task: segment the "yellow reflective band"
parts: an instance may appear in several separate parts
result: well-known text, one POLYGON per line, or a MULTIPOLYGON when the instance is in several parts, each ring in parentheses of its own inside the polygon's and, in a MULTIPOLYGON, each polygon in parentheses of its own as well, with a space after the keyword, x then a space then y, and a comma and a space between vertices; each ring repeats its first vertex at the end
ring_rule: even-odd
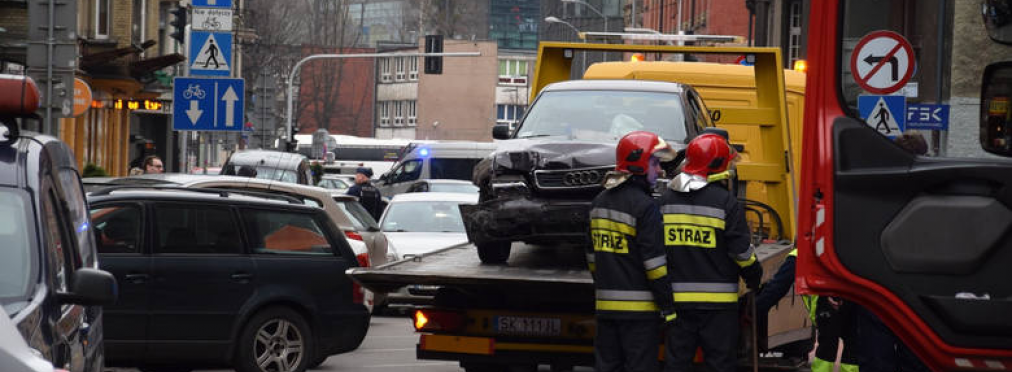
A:
POLYGON ((658 309, 656 305, 653 301, 618 301, 596 300, 596 310, 613 311, 657 311, 658 309))
POLYGON ((655 280, 663 277, 667 275, 667 267, 665 266, 660 266, 660 267, 650 270, 647 271, 647 276, 649 280, 655 280))
POLYGON ((689 246, 705 248, 716 248, 716 230, 710 227, 701 227, 690 225, 665 225, 665 245, 672 246, 689 246))
POLYGON ((675 313, 671 313, 673 314, 670 314, 665 317, 665 321, 671 321, 677 318, 677 314, 675 313))
POLYGON ((797 250, 795 247, 788 255, 788 256, 797 257, 797 250))
POLYGON ((730 171, 725 171, 718 173, 712 174, 707 177, 707 181, 710 182, 714 182, 729 179, 730 177, 730 171))
POLYGON ((591 219, 591 229, 601 229, 624 233, 625 234, 635 236, 636 234, 636 228, 627 224, 606 219, 596 218, 591 219))
POLYGON ((621 254, 628 254, 628 246, 627 235, 622 233, 606 230, 591 228, 591 234, 592 242, 594 250, 597 251, 621 254))
POLYGON ((742 261, 737 261, 736 259, 736 263, 739 265, 738 266, 743 268, 751 265, 756 262, 756 255, 752 254, 748 260, 742 261))
POLYGON ((589 269, 591 272, 595 272, 596 270, 596 264, 594 262, 590 262, 589 264, 588 262, 589 269))
POLYGON ((674 302, 696 302, 719 303, 736 303, 738 300, 738 293, 718 293, 696 292, 674 292, 673 296, 674 302))
POLYGON ((665 214, 662 221, 666 224, 688 224, 711 227, 718 229, 725 229, 726 224, 724 220, 718 218, 695 215, 681 214, 665 214))

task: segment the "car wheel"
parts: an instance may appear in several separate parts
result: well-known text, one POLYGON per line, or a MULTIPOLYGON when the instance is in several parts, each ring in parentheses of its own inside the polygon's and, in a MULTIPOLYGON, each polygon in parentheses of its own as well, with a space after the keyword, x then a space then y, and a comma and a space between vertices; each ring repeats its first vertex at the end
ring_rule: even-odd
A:
POLYGON ((177 366, 143 366, 138 369, 142 372, 189 372, 193 369, 189 367, 177 366))
POLYGON ((315 369, 324 363, 329 357, 330 356, 321 356, 319 357, 318 357, 311 363, 307 366, 307 369, 315 369))
POLYGON ((476 244, 479 256, 482 263, 489 264, 499 264, 504 263, 509 259, 511 248, 511 242, 507 241, 503 242, 487 242, 479 244, 476 244))
POLYGON ((236 369, 241 372, 304 372, 313 360, 314 343, 308 324, 297 312, 287 308, 269 308, 259 312, 246 323, 238 341, 238 351, 236 363, 236 369))

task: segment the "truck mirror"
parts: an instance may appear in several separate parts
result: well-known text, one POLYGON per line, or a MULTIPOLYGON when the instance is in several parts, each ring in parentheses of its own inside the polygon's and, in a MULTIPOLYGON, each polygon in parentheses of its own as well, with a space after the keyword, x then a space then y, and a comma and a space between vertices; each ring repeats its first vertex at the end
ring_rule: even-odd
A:
POLYGON ((501 140, 510 139, 510 129, 508 124, 496 124, 493 128, 492 133, 493 139, 501 140))
POLYGON ((1012 131, 1009 127, 1012 122, 1010 115, 1010 102, 1012 102, 1012 62, 999 62, 985 67, 982 84, 980 126, 980 144, 985 151, 1002 156, 1012 156, 1012 131))

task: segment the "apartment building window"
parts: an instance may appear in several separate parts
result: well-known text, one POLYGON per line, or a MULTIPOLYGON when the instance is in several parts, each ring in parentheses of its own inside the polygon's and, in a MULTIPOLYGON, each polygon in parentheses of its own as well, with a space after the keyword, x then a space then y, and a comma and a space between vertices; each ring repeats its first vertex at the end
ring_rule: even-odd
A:
POLYGON ((789 15, 789 32, 788 55, 788 66, 793 66, 795 61, 800 59, 802 23, 802 1, 795 1, 790 4, 789 15))
POLYGON ((377 108, 379 120, 379 126, 384 127, 389 127, 391 123, 390 116, 390 109, 391 101, 382 101, 377 103, 377 108))
POLYGON ((111 11, 111 0, 95 0, 95 36, 96 39, 107 39, 110 33, 111 11))
POLYGON ((133 3, 132 30, 131 35, 134 44, 142 44, 146 39, 146 18, 147 14, 146 9, 146 5, 147 1, 143 0, 134 0, 133 3))
POLYGON ((399 57, 395 59, 395 81, 402 81, 406 80, 407 73, 406 72, 406 62, 404 57, 399 57))
POLYGON ((405 107, 406 105, 404 101, 395 101, 390 103, 394 104, 393 105, 394 114, 393 123, 394 126, 403 126, 405 122, 405 107))
POLYGON ((416 101, 405 101, 407 121, 407 126, 412 126, 412 127, 417 125, 417 116, 416 101))
POLYGON ((499 61, 499 83, 502 84, 527 85, 528 61, 503 59, 499 61))
POLYGON ((497 117, 496 124, 508 124, 512 131, 523 115, 526 108, 526 106, 518 105, 509 105, 501 104, 497 106, 497 117))
POLYGON ((407 62, 408 60, 408 81, 418 81, 418 57, 408 57, 407 62))
POLYGON ((392 82, 391 63, 391 58, 387 57, 388 58, 379 58, 380 83, 388 83, 392 82))

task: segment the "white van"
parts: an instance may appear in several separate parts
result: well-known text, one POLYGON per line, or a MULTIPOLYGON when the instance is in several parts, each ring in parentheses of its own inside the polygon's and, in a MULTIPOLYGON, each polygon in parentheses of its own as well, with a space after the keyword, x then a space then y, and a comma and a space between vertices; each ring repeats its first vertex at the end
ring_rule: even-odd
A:
POLYGON ((415 182, 419 180, 436 179, 453 179, 471 181, 473 168, 480 160, 486 157, 495 150, 497 144, 489 142, 440 142, 423 144, 416 146, 386 173, 381 176, 379 181, 374 183, 380 190, 384 198, 391 198, 395 195, 403 193, 415 182))

